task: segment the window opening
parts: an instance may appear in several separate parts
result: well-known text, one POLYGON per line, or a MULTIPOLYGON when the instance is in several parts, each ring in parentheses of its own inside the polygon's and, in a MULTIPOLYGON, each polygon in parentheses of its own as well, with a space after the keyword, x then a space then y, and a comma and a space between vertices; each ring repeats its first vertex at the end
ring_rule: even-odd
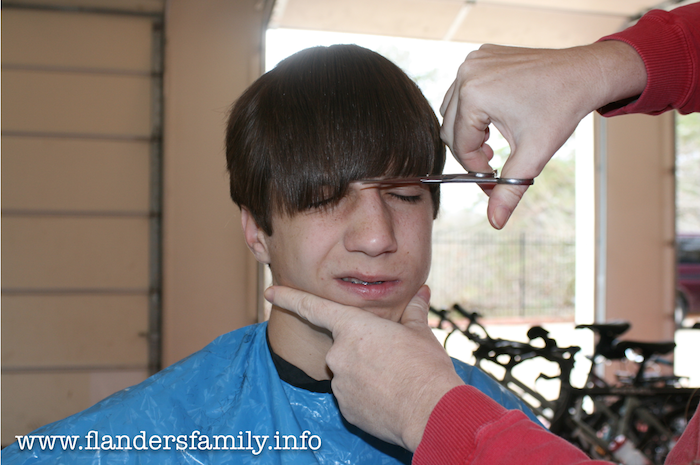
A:
MULTIPOLYGON (((432 291, 432 305, 445 308, 457 303, 495 318, 551 317, 570 321, 574 320, 575 282, 575 161, 576 143, 568 141, 536 181, 536 188, 529 190, 504 231, 493 231, 486 218, 486 196, 475 186, 442 185, 441 210, 434 226, 432 271, 428 281, 432 291)), ((480 47, 475 44, 327 32, 280 29, 268 29, 266 37, 266 70, 272 69, 280 60, 295 52, 311 46, 338 43, 354 43, 374 50, 396 63, 418 84, 440 119, 439 110, 444 95, 457 73, 457 69, 469 52, 480 47)), ((502 167, 509 150, 505 139, 492 127, 490 143, 496 152, 493 165, 502 167)), ((445 172, 461 172, 465 171, 448 151, 445 172)))

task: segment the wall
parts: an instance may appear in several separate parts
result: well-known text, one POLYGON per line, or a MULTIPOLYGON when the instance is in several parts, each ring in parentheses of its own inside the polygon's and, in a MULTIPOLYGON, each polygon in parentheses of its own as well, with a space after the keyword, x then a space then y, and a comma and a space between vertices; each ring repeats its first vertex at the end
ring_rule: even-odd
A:
POLYGON ((605 176, 599 180, 605 184, 605 208, 598 211, 603 217, 601 240, 605 240, 604 260, 601 264, 604 275, 598 320, 628 319, 634 325, 625 338, 651 341, 672 340, 674 330, 673 315, 675 280, 675 194, 674 171, 675 156, 674 143, 674 114, 669 113, 659 116, 631 115, 602 120, 605 128, 599 134, 601 155, 607 160, 605 176))
POLYGON ((2 270, 2 444, 10 443, 18 435, 88 407, 105 396, 144 379, 148 375, 151 241, 150 166, 154 93, 153 34, 159 14, 126 14, 8 7, 3 3, 2 32, 2 152, 2 270))
POLYGON ((264 11, 260 1, 197 0, 172 0, 168 5, 166 20, 164 179, 163 361, 166 366, 201 348, 220 334, 256 321, 256 263, 243 241, 238 210, 229 198, 223 146, 225 119, 231 103, 260 74, 262 32, 264 11))
POLYGON ((224 125, 229 104, 259 75, 265 1, 132 0, 39 0, 30 2, 3 2, 2 33, 2 167, 2 445, 12 442, 16 436, 84 409, 115 391, 144 380, 159 362, 166 366, 199 349, 220 334, 256 321, 257 267, 242 239, 238 210, 229 200, 223 151, 224 125), (165 30, 164 77, 160 73, 163 59, 156 36, 165 30), (160 77, 166 82, 161 103, 160 77))

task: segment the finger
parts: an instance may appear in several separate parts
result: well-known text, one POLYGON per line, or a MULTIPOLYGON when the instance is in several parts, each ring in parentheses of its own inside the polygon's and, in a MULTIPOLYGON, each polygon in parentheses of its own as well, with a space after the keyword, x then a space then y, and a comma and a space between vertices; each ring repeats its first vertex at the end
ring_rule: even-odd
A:
POLYGON ((493 157, 494 153, 491 147, 487 144, 484 144, 475 150, 470 152, 464 153, 459 156, 455 154, 457 160, 467 171, 488 173, 492 171, 492 168, 489 163, 493 157))
POLYGON ((407 307, 404 311, 400 320, 400 323, 406 326, 411 326, 416 325, 423 326, 427 326, 427 319, 429 311, 430 291, 429 287, 427 285, 423 285, 409 303, 407 307))
POLYGON ((488 172, 491 168, 488 162, 493 157, 493 152, 486 142, 490 135, 489 126, 490 120, 487 114, 465 113, 461 110, 466 105, 465 102, 460 102, 460 106, 456 109, 456 113, 454 117, 453 138, 451 147, 453 154, 464 167, 469 171, 488 172))
POLYGON ((293 312, 315 325, 329 330, 335 335, 341 322, 349 317, 355 312, 361 312, 361 310, 324 299, 305 292, 282 286, 274 286, 267 289, 264 294, 265 298, 272 304, 293 312))
POLYGON ((454 125, 458 102, 453 90, 451 98, 443 103, 443 107, 441 107, 441 113, 443 117, 443 121, 440 130, 440 136, 443 141, 450 149, 454 153, 453 147, 454 135, 454 125))
POLYGON ((465 124, 458 118, 460 105, 458 93, 454 92, 443 114, 444 118, 440 133, 443 141, 450 149, 457 161, 468 170, 475 171, 489 171, 488 161, 493 157, 493 152, 486 142, 490 135, 488 123, 465 124), (460 142, 458 140, 467 142, 460 142))
POLYGON ((445 95, 443 99, 443 101, 439 110, 441 115, 444 117, 448 107, 449 103, 452 99, 457 84, 457 80, 453 81, 445 95))

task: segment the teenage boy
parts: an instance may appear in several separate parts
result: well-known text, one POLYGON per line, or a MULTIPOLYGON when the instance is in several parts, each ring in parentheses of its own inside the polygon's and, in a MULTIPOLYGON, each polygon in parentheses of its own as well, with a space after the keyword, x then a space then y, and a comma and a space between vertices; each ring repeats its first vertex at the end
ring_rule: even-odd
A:
MULTIPOLYGON (((392 186, 363 180, 440 174, 446 154, 435 115, 418 88, 401 70, 380 55, 360 47, 348 45, 308 49, 292 56, 255 82, 234 105, 228 122, 226 152, 232 198, 240 208, 245 240, 258 261, 270 266, 274 283, 300 289, 343 304, 351 305, 393 321, 399 321, 408 303, 427 279, 430 264, 432 222, 439 208, 439 189, 418 184, 392 186)), ((12 445, 2 458, 9 463, 33 462, 35 456, 52 463, 328 463, 411 463, 411 452, 384 442, 345 422, 330 389, 332 375, 324 359, 333 342, 330 333, 285 310, 273 306, 269 322, 240 329, 216 339, 209 346, 138 385, 114 395, 87 410, 35 432, 36 438, 59 434, 77 438, 74 449, 27 450, 28 438, 12 445)), ((527 410, 517 399, 476 368, 454 361, 459 376, 506 407, 527 410)))

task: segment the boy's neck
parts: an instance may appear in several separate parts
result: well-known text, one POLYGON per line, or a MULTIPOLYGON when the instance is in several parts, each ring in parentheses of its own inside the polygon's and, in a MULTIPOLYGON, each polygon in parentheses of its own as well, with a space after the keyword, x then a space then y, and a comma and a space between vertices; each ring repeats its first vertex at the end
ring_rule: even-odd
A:
POLYGON ((307 321, 290 312, 273 306, 268 324, 268 333, 269 341, 273 351, 282 358, 303 371, 312 378, 319 381, 332 379, 332 375, 325 362, 326 355, 332 344, 332 338, 328 331, 322 329, 312 325, 307 321))

